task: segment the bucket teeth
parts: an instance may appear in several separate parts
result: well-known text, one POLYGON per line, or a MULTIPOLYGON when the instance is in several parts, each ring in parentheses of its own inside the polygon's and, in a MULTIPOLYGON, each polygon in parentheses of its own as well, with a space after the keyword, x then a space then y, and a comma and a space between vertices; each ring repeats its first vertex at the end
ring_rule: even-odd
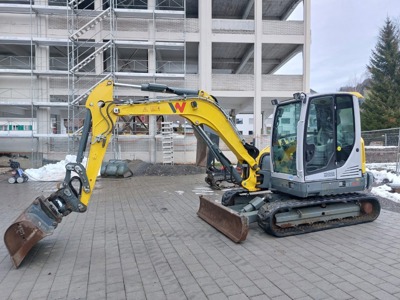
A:
POLYGON ((197 211, 198 216, 208 223, 221 232, 233 241, 238 243, 246 239, 249 228, 249 223, 247 217, 236 212, 220 204, 206 198, 200 195, 200 204, 198 212, 197 211))
POLYGON ((54 230, 61 221, 62 217, 53 209, 49 201, 42 196, 40 196, 34 200, 30 206, 9 226, 4 235, 4 242, 11 257, 12 262, 17 269, 33 246, 39 241, 45 237, 52 234, 54 230))

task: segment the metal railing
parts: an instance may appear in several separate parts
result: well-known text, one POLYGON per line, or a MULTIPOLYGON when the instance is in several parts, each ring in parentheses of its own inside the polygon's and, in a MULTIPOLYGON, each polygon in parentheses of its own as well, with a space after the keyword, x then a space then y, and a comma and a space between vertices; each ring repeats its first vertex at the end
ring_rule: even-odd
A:
POLYGON ((68 57, 50 57, 49 60, 49 69, 52 70, 57 70, 64 71, 68 70, 68 57))
POLYGON ((185 0, 158 0, 156 4, 156 9, 167 10, 184 10, 185 6, 185 0))
POLYGON ((31 65, 33 62, 33 68, 35 68, 34 64, 34 60, 32 60, 32 57, 28 56, 0 56, 0 69, 11 69, 9 68, 16 69, 31 69, 31 65))
MULTIPOLYGON (((136 72, 147 73, 148 71, 148 61, 146 60, 139 60, 123 59, 119 58, 121 59, 117 59, 117 68, 118 72, 136 72)), ((107 71, 109 71, 110 67, 111 66, 107 66, 107 71)))
POLYGON ((184 61, 157 61, 156 73, 166 73, 181 74, 185 73, 184 61))

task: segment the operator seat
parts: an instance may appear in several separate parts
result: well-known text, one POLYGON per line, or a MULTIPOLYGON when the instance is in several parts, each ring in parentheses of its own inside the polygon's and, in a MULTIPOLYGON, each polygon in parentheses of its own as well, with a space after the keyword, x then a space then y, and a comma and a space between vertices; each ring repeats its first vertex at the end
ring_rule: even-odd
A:
POLYGON ((307 165, 307 170, 310 171, 318 170, 327 166, 334 151, 333 136, 333 125, 328 117, 322 124, 320 128, 317 133, 315 140, 315 150, 312 158, 307 165))
POLYGON ((316 142, 317 140, 317 146, 327 145, 329 142, 333 140, 333 133, 332 128, 328 125, 324 125, 326 126, 321 126, 317 134, 316 142))

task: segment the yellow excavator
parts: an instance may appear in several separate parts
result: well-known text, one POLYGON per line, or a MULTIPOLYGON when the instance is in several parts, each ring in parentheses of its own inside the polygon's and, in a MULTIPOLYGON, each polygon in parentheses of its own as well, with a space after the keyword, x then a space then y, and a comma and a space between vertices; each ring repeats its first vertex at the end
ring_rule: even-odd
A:
POLYGON ((119 84, 107 79, 95 87, 88 97, 85 105, 87 110, 79 146, 76 163, 67 163, 65 178, 57 190, 48 197, 38 196, 5 232, 4 240, 14 265, 18 267, 31 248, 44 237, 50 235, 61 221, 72 212, 82 213, 86 211, 115 125, 119 117, 141 115, 179 115, 188 120, 196 132, 207 144, 214 155, 229 172, 232 180, 239 188, 225 192, 220 204, 201 196, 198 215, 235 242, 245 241, 251 223, 256 222, 267 233, 280 237, 357 224, 375 220, 381 211, 379 201, 367 192, 373 181, 372 175, 366 171, 364 145, 361 136, 359 109, 359 95, 352 93, 313 94, 296 93, 292 99, 285 101, 273 100, 274 112, 271 145, 262 151, 244 141, 229 118, 214 97, 203 91, 175 88, 153 83, 138 85, 119 84), (153 99, 129 100, 114 98, 114 86, 139 88, 143 91, 174 94, 173 96, 153 99), (211 128, 233 152, 241 166, 240 173, 204 131, 204 126, 211 128), (90 146, 87 165, 82 164, 87 144, 90 146))

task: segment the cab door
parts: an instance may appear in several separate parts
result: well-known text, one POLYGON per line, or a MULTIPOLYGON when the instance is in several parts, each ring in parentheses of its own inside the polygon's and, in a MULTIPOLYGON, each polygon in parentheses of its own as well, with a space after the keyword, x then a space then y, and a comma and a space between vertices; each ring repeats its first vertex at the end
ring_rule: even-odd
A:
POLYGON ((335 99, 334 95, 325 95, 323 96, 317 96, 309 99, 308 107, 305 126, 305 142, 304 165, 306 180, 310 181, 315 180, 321 180, 321 173, 323 173, 322 177, 327 179, 332 178, 336 178, 336 155, 335 150, 336 146, 335 117, 335 99))
POLYGON ((306 180, 336 179, 342 176, 343 172, 338 173, 339 168, 346 166, 350 158, 357 159, 352 153, 356 140, 355 127, 355 115, 352 95, 342 94, 326 95, 310 98, 308 108, 305 127, 306 131, 305 136, 304 161, 306 180))
POLYGON ((336 95, 336 158, 337 178, 339 179, 359 177, 361 176, 361 128, 359 115, 358 99, 350 95, 336 95))

